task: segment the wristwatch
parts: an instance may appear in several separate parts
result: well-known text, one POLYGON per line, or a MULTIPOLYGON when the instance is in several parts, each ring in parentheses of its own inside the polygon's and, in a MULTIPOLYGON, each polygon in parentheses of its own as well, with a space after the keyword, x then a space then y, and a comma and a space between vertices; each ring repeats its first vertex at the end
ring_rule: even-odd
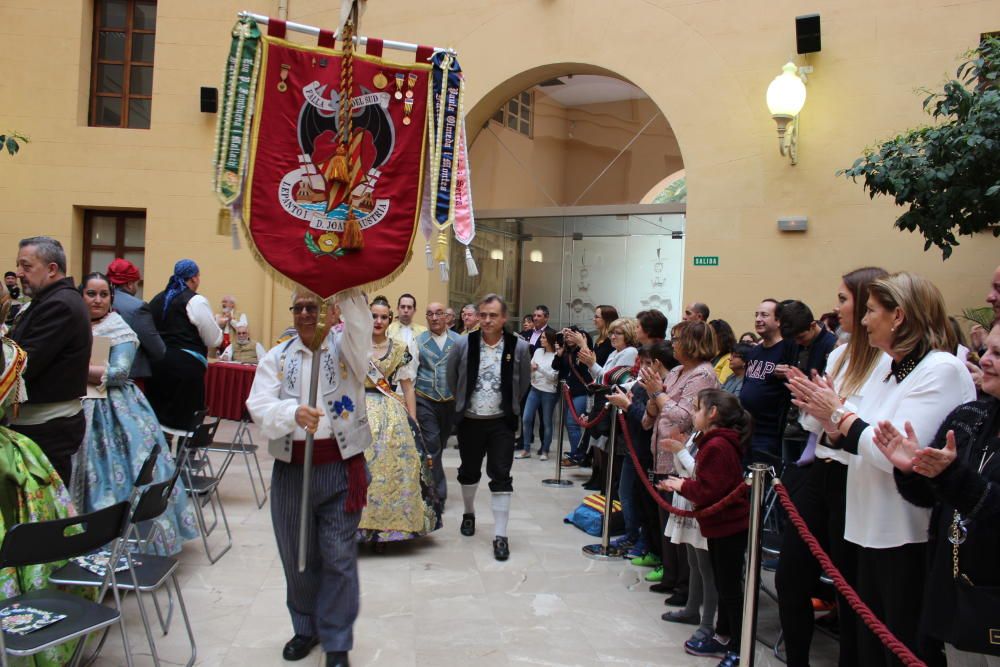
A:
POLYGON ((839 425, 844 418, 851 412, 846 406, 842 405, 834 410, 830 417, 830 421, 834 426, 839 428, 839 425))
POLYGON ((660 391, 656 391, 651 394, 650 397, 651 400, 655 400, 659 395, 663 395, 665 392, 661 390, 660 391))

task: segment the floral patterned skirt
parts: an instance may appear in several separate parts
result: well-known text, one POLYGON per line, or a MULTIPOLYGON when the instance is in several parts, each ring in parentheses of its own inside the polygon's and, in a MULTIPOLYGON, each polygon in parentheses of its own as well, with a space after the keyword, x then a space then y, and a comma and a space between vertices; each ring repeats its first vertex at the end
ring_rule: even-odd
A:
MULTIPOLYGON (((5 535, 7 528, 13 524, 60 519, 75 515, 68 491, 40 448, 29 438, 0 426, 0 542, 5 535)), ((3 600, 26 592, 48 588, 50 574, 64 565, 65 560, 53 563, 17 568, 0 569, 0 607, 3 600)), ((76 645, 75 641, 45 651, 30 658, 12 658, 10 664, 15 667, 46 667, 65 664, 69 660, 76 645)))
POLYGON ((434 508, 439 505, 434 497, 434 487, 426 458, 418 448, 416 435, 411 427, 405 408, 399 401, 374 392, 366 392, 366 405, 373 443, 365 453, 371 479, 368 490, 367 505, 363 511, 358 532, 360 542, 384 542, 409 540, 426 534, 441 527, 440 515, 434 508))
MULTIPOLYGON (((86 438, 75 459, 74 467, 85 473, 80 475, 74 474, 74 501, 88 513, 129 498, 137 473, 156 443, 161 447, 154 474, 154 483, 165 481, 174 474, 175 466, 156 416, 145 397, 132 383, 108 389, 107 398, 83 400, 87 424, 86 438)), ((180 478, 173 490, 167 510, 153 522, 160 528, 155 542, 158 553, 168 555, 179 553, 183 542, 199 536, 195 515, 180 478)))

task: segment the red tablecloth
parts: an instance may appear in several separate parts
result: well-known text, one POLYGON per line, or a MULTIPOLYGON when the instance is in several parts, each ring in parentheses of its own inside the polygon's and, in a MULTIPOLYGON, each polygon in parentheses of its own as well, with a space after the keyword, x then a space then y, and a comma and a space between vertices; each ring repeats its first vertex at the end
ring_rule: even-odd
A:
POLYGON ((219 361, 209 363, 205 377, 206 389, 206 404, 210 415, 229 420, 239 421, 243 419, 245 408, 245 402, 249 395, 257 366, 219 361))

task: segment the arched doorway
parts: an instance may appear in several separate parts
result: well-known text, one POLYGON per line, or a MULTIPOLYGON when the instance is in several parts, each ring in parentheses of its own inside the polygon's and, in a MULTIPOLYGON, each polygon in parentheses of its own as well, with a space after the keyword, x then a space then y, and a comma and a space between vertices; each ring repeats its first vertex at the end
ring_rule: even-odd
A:
MULTIPOLYGON (((499 86, 503 99, 492 90, 468 115, 473 192, 478 232, 472 249, 481 274, 471 278, 461 269, 451 272, 448 301, 457 308, 491 291, 505 296, 516 316, 544 303, 550 308, 553 325, 576 325, 590 329, 595 306, 611 304, 628 317, 645 308, 660 308, 674 321, 680 312, 683 275, 685 203, 648 204, 647 193, 684 166, 678 142, 666 117, 640 87, 606 70, 581 65, 578 71, 541 68, 517 76, 499 86)), ((458 247, 453 250, 453 265, 463 263, 458 247)))

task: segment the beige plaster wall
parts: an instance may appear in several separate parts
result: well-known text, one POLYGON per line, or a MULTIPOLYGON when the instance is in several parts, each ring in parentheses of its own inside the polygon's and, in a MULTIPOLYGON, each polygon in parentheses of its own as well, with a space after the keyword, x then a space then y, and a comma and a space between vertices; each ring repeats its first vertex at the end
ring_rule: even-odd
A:
MULTIPOLYGON (((849 165, 866 145, 924 120, 916 87, 936 85, 955 68, 957 55, 977 42, 980 33, 1000 29, 1000 3, 990 0, 883 0, 742 1, 622 0, 614 4, 585 0, 510 3, 502 0, 386 0, 370 3, 362 33, 457 48, 468 79, 466 106, 470 132, 476 132, 502 100, 558 73, 610 73, 638 84, 664 114, 679 144, 689 184, 684 298, 704 300, 741 330, 763 294, 790 296, 788 286, 818 308, 831 302, 839 273, 865 263, 926 273, 944 290, 952 311, 981 302, 988 276, 1000 255, 1000 241, 990 238, 967 239, 946 264, 936 252, 923 253, 921 240, 891 229, 897 211, 886 201, 871 202, 860 187, 833 176, 836 169, 849 165), (774 126, 763 102, 765 88, 794 49, 793 16, 815 11, 823 16, 823 52, 809 58, 815 67, 802 120, 800 164, 793 168, 776 153, 774 126), (802 236, 781 236, 774 221, 784 215, 809 215, 811 230, 802 236), (691 268, 692 255, 720 255, 719 268, 691 268)), ((189 256, 203 265, 203 290, 213 302, 230 291, 249 314, 255 335, 267 337, 287 323, 286 292, 274 288, 244 250, 232 251, 229 239, 214 235, 217 206, 210 187, 210 162, 215 116, 198 112, 198 86, 220 84, 230 28, 239 8, 276 14, 276 0, 173 0, 159 4, 151 130, 98 129, 86 126, 92 5, 86 0, 0 6, 0 72, 1 126, 26 132, 33 141, 14 159, 0 157, 0 253, 12 265, 18 237, 49 232, 67 243, 73 272, 79 269, 83 207, 144 208, 147 212, 147 294, 164 283, 174 260, 189 256)), ((428 295, 443 298, 444 285, 425 269, 419 257, 386 292, 390 298, 409 290, 424 304, 428 295)), ((336 10, 330 0, 289 0, 289 19, 331 26, 336 10)))

